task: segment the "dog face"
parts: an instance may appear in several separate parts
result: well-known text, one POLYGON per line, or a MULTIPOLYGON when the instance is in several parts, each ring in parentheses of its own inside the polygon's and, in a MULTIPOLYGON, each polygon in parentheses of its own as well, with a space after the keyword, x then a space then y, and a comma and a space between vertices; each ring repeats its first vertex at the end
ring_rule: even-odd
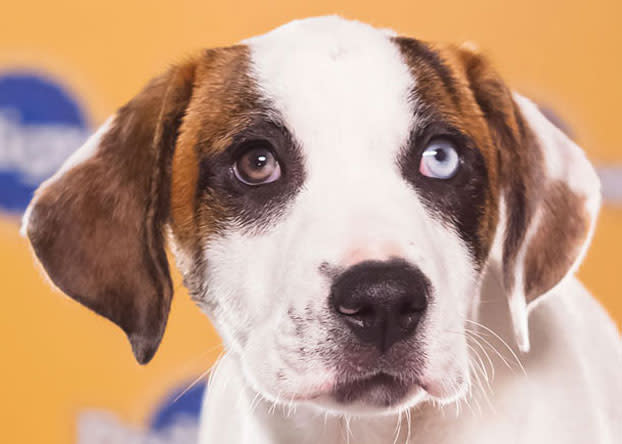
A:
POLYGON ((580 149, 552 126, 529 100, 512 95, 480 55, 468 48, 434 46, 374 29, 366 25, 332 17, 295 22, 234 47, 210 50, 156 79, 106 123, 69 162, 37 191, 23 224, 36 253, 53 282, 66 293, 124 328, 139 362, 150 360, 164 331, 172 294, 164 246, 166 233, 191 296, 213 321, 252 388, 268 399, 307 402, 327 410, 369 412, 402 409, 428 397, 445 403, 463 396, 470 383, 465 323, 476 314, 482 276, 491 261, 499 261, 520 347, 528 349, 525 306, 548 291, 576 267, 590 237, 599 203, 598 181, 580 149))

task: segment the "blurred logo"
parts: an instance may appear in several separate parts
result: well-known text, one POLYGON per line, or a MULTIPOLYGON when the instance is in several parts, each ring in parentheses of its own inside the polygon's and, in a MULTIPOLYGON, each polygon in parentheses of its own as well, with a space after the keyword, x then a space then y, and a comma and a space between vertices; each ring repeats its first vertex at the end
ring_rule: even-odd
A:
POLYGON ((186 390, 184 385, 173 391, 156 409, 147 427, 140 428, 123 423, 113 412, 91 410, 85 411, 79 415, 77 423, 77 444, 180 444, 178 443, 193 444, 197 443, 199 431, 199 420, 201 405, 206 387, 206 383, 199 383, 186 390))
POLYGON ((58 169, 65 159, 85 141, 89 134, 87 119, 74 98, 53 80, 43 75, 23 72, 0 74, 0 210, 17 213, 24 210, 37 186, 58 169))

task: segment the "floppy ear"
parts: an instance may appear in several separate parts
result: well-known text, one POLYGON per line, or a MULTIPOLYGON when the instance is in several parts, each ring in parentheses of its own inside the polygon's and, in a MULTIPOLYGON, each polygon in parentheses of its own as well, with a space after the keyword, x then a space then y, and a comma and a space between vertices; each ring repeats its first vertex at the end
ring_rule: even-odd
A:
POLYGON ((165 250, 163 232, 168 215, 170 187, 170 165, 179 126, 192 93, 195 63, 186 63, 153 80, 134 98, 106 122, 61 168, 52 178, 43 183, 37 191, 24 216, 22 231, 29 239, 36 255, 53 283, 63 292, 121 327, 127 335, 137 361, 143 365, 151 359, 159 345, 166 325, 172 296, 172 287, 165 250))
POLYGON ((591 240, 601 200, 599 179, 581 148, 545 117, 534 103, 516 93, 512 94, 484 59, 471 49, 462 48, 462 56, 473 93, 488 122, 497 147, 499 162, 500 218, 499 223, 503 282, 508 299, 517 344, 521 351, 529 351, 528 305, 552 290, 577 269, 591 240))
POLYGON ((506 189, 506 236, 504 246, 504 280, 508 294, 510 310, 519 348, 523 351, 529 351, 527 312, 528 305, 553 289, 568 276, 575 272, 584 256, 593 234, 601 201, 600 183, 595 171, 582 149, 546 118, 534 103, 514 92, 513 98, 518 114, 517 118, 525 128, 522 149, 527 161, 539 163, 540 168, 532 168, 532 173, 521 175, 507 158, 510 164, 502 167, 505 175, 518 175, 511 182, 520 184, 517 189, 506 189))

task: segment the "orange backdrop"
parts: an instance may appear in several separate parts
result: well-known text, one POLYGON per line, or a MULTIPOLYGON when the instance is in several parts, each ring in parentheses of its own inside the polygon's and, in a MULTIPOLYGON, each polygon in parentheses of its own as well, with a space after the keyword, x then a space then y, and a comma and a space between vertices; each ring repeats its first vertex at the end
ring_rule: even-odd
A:
MULTIPOLYGON (((512 86, 542 103, 550 104, 574 129, 578 140, 597 164, 622 162, 622 132, 618 129, 622 99, 622 26, 622 4, 619 0, 561 1, 523 0, 519 1, 471 0, 404 1, 317 0, 310 4, 277 0, 260 2, 244 1, 174 0, 84 2, 77 0, 5 1, 0 16, 0 70, 22 68, 43 72, 53 77, 76 96, 94 127, 135 93, 153 75, 198 48, 230 44, 248 36, 261 33, 296 17, 337 13, 428 40, 476 41, 490 56, 512 86)), ((0 315, 0 379, 2 442, 61 443, 75 442, 75 415, 87 406, 115 412, 125 422, 139 426, 147 420, 153 405, 181 381, 193 378, 211 366, 220 351, 218 339, 205 317, 195 308, 176 278, 177 291, 167 331, 158 354, 146 368, 136 365, 124 335, 113 325, 50 289, 35 266, 25 241, 17 235, 17 216, 0 215, 0 264, 3 305, 0 315)), ((595 239, 580 275, 619 323, 622 319, 618 259, 622 246, 622 208, 605 205, 595 239)))

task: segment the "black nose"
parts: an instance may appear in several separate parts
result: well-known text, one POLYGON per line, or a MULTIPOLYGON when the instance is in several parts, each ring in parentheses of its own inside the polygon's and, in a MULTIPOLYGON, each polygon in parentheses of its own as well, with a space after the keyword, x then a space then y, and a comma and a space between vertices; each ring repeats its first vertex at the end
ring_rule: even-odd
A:
POLYGON ((383 352, 396 342, 407 338, 413 333, 426 307, 430 285, 428 280, 419 269, 401 260, 389 261, 365 261, 351 267, 337 277, 331 288, 331 302, 337 313, 362 342, 374 344, 383 352))

